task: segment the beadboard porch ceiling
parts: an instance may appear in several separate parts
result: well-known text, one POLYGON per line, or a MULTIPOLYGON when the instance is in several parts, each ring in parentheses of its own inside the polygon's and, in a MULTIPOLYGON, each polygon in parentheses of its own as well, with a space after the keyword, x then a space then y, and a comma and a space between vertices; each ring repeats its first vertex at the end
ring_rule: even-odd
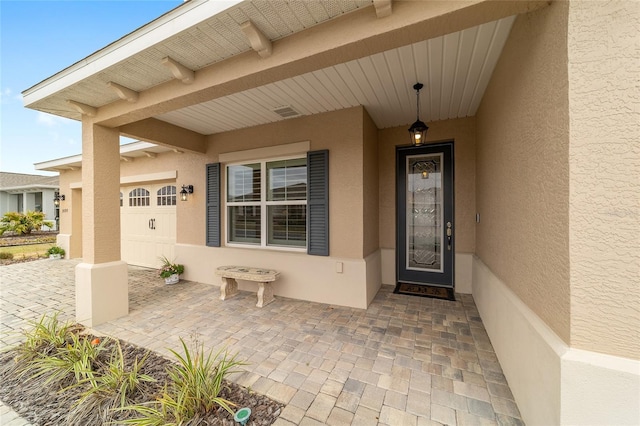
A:
MULTIPOLYGON (((363 105, 379 128, 395 127, 412 122, 416 117, 416 96, 412 86, 418 81, 426 85, 421 92, 420 118, 427 122, 475 115, 516 16, 510 16, 499 20, 310 72, 154 116, 160 120, 206 135, 279 121, 295 116, 309 115, 363 105), (277 112, 285 108, 289 114, 285 118, 277 112)), ((371 7, 372 0, 340 0, 293 2, 269 2, 254 0, 239 2, 207 19, 197 23, 113 64, 101 68, 97 65, 101 55, 109 54, 109 46, 24 92, 25 102, 29 108, 79 120, 81 115, 65 101, 69 99, 97 108, 119 100, 118 96, 106 86, 108 82, 114 82, 139 93, 173 78, 161 61, 168 56, 194 71, 250 50, 251 46, 239 28, 241 23, 251 19, 270 40, 274 41, 321 23, 366 7, 371 7), (65 84, 66 75, 82 67, 87 76, 65 84), (89 58, 95 63, 93 73, 84 69, 89 58), (33 97, 36 88, 42 92, 51 91, 49 96, 33 97)), ((173 21, 180 18, 175 12, 182 8, 194 8, 207 2, 192 1, 171 12, 173 21)), ((154 28, 165 24, 162 17, 137 31, 154 28)))

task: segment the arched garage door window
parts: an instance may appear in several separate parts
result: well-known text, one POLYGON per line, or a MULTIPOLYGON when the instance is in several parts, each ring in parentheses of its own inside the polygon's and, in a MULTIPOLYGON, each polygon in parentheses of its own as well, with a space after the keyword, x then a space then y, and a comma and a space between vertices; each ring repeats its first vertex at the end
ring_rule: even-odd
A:
POLYGON ((150 206, 150 192, 143 188, 136 188, 129 192, 129 207, 150 206))
POLYGON ((176 186, 169 185, 161 188, 157 191, 157 206, 169 206, 176 205, 176 186))

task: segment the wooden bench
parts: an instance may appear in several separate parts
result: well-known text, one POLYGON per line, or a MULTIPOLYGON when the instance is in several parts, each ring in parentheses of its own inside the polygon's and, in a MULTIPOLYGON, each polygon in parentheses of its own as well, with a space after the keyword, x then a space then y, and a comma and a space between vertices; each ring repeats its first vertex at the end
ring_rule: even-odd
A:
POLYGON ((238 294, 238 287, 236 279, 258 282, 259 287, 257 294, 258 300, 256 306, 260 308, 274 301, 273 290, 271 283, 277 279, 280 273, 274 270, 270 270, 261 268, 238 266, 221 266, 216 269, 216 275, 221 276, 222 280, 222 284, 220 288, 220 299, 224 300, 238 294))

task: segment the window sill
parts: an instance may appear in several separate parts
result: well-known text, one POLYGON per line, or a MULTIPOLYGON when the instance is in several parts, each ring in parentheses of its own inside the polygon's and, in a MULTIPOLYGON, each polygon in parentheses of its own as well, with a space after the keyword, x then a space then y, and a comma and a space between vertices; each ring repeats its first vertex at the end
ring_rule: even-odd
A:
POLYGON ((297 247, 275 246, 262 246, 255 244, 245 244, 229 242, 226 242, 225 247, 234 248, 249 249, 254 250, 275 251, 280 252, 307 253, 307 247, 297 247))

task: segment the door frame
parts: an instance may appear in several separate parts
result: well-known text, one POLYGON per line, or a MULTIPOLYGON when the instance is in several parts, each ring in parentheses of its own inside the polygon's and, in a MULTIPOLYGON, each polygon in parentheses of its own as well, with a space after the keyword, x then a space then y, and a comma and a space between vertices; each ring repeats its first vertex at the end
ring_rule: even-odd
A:
POLYGON ((448 140, 417 146, 396 146, 396 284, 402 283, 449 288, 455 289, 455 240, 454 153, 454 140, 448 140), (443 153, 443 240, 441 244, 443 248, 443 273, 409 270, 405 267, 407 254, 406 243, 406 160, 407 156, 443 153), (452 222, 451 249, 447 250, 446 222, 452 222))

